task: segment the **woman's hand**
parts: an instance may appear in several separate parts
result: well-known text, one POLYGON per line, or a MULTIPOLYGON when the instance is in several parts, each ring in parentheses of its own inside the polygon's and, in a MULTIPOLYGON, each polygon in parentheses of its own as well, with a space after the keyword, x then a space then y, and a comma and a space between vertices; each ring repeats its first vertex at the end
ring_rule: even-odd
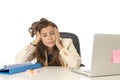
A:
POLYGON ((36 33, 36 37, 34 41, 33 39, 32 45, 33 44, 37 45, 40 41, 41 37, 40 34, 41 33, 37 31, 36 33))
POLYGON ((56 45, 60 43, 59 37, 59 33, 57 29, 55 27, 55 31, 56 39, 56 45))
POLYGON ((63 47, 60 41, 60 38, 59 33, 57 28, 55 28, 56 41, 56 43, 55 43, 58 49, 61 50, 63 47))

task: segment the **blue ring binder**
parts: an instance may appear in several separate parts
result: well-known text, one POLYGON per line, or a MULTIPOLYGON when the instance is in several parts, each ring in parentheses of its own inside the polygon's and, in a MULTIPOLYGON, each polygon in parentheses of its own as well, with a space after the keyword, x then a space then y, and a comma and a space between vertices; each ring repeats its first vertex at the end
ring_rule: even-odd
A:
POLYGON ((0 73, 5 74, 13 74, 26 71, 26 70, 40 68, 41 67, 41 63, 34 63, 36 64, 29 63, 31 64, 25 63, 27 64, 15 64, 10 66, 10 65, 7 67, 3 67, 5 68, 0 69, 0 73))

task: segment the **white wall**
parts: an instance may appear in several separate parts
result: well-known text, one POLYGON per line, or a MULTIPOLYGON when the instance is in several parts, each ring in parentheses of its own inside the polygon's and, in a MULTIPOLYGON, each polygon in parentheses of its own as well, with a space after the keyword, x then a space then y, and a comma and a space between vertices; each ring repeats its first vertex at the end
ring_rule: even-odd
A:
POLYGON ((118 0, 1 0, 0 3, 0 51, 0 65, 14 63, 14 60, 17 53, 24 47, 29 43, 33 40, 32 39, 29 34, 28 32, 28 28, 32 25, 30 24, 35 21, 40 19, 40 18, 44 17, 56 23, 59 28, 59 31, 64 31, 76 33, 80 39, 81 53, 83 62, 85 65, 89 65, 90 63, 92 46, 92 42, 93 34, 96 33, 109 33, 120 34, 120 29, 119 31, 120 23, 120 1, 118 0))

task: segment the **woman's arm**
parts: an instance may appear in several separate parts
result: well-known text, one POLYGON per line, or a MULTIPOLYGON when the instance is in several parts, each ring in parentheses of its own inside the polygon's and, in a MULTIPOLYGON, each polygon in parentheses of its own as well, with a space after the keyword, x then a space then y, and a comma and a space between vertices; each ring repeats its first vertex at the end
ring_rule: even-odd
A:
POLYGON ((28 62, 32 61, 34 57, 33 56, 33 52, 35 51, 36 47, 32 45, 28 45, 28 46, 24 48, 16 55, 15 60, 16 63, 21 63, 28 62))
POLYGON ((15 62, 18 63, 28 62, 33 60, 34 59, 33 54, 33 53, 35 50, 37 45, 40 41, 41 37, 40 38, 40 34, 37 30, 36 35, 35 41, 34 39, 28 46, 23 49, 16 55, 15 62))
POLYGON ((80 66, 81 62, 81 59, 76 49, 73 44, 72 40, 70 39, 63 39, 61 40, 63 47, 60 51, 60 54, 64 62, 65 63, 69 66, 68 67, 76 68, 80 66))

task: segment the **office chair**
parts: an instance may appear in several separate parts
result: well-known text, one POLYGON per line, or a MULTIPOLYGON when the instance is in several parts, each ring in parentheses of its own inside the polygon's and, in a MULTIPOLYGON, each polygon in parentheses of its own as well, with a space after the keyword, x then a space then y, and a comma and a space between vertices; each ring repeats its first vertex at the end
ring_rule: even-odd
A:
MULTIPOLYGON (((80 44, 79 39, 77 35, 69 32, 60 32, 60 37, 63 38, 71 38, 75 47, 76 48, 78 53, 79 53, 79 54, 81 58, 80 48, 80 44)), ((80 67, 84 67, 84 64, 81 64, 80 67)))

